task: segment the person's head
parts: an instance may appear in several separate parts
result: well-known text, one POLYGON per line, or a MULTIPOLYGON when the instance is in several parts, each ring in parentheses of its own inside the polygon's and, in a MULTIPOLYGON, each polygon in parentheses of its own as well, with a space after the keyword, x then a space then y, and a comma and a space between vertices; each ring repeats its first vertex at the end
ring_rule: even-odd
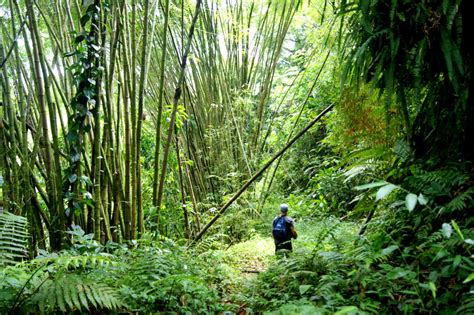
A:
POLYGON ((282 215, 286 215, 288 211, 288 205, 283 203, 283 204, 280 205, 280 210, 282 215))

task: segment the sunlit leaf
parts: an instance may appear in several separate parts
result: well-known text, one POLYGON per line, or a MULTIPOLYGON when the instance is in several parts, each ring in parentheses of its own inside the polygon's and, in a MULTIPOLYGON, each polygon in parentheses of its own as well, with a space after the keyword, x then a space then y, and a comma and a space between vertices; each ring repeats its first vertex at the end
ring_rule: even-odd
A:
POLYGON ((407 194, 407 195, 405 199, 405 202, 407 209, 411 212, 416 206, 418 198, 415 194, 411 193, 407 194))
POLYGON ((300 285, 299 287, 299 291, 301 295, 305 294, 312 286, 310 285, 300 285))
POLYGON ((421 205, 425 205, 429 202, 428 201, 423 194, 419 193, 421 194, 419 194, 417 199, 419 204, 421 205))
POLYGON ((471 273, 463 282, 463 283, 467 283, 473 280, 474 280, 474 273, 471 273))
POLYGON ((399 246, 397 245, 392 245, 388 247, 383 249, 381 253, 384 257, 385 256, 390 254, 399 248, 399 246))
POLYGON ((341 307, 341 309, 335 313, 333 314, 338 315, 342 315, 347 314, 353 312, 357 312, 358 310, 359 309, 355 306, 343 306, 345 307, 341 307))
POLYGON ((380 200, 384 198, 389 195, 392 191, 400 187, 397 186, 392 184, 389 184, 382 187, 377 191, 376 196, 376 200, 380 200))
POLYGON ((378 181, 380 182, 375 182, 362 185, 357 186, 353 189, 358 190, 364 190, 373 188, 383 186, 387 184, 387 182, 383 181, 378 181))
POLYGON ((452 234, 453 230, 450 224, 448 223, 443 223, 442 226, 442 230, 443 234, 446 238, 450 238, 452 234))

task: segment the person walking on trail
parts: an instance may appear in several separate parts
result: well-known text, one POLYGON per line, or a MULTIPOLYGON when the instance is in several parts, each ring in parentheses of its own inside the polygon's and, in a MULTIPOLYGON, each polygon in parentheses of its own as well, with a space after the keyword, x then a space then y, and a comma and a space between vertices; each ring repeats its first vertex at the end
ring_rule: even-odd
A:
POLYGON ((273 221, 273 236, 275 244, 275 250, 276 254, 279 250, 285 250, 292 251, 292 238, 297 239, 297 233, 294 226, 294 220, 287 215, 288 211, 288 204, 281 204, 280 207, 281 214, 276 217, 273 221))

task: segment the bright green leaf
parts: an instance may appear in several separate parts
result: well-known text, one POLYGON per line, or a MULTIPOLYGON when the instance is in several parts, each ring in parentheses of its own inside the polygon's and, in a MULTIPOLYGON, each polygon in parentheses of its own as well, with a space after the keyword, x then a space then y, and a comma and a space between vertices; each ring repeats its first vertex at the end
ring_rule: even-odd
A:
POLYGON ((452 219, 451 224, 452 226, 461 239, 464 240, 464 236, 456 222, 453 220, 452 219))
POLYGON ((417 203, 418 198, 415 194, 411 193, 410 193, 406 196, 405 201, 405 203, 407 208, 410 212, 413 211, 417 203))
POLYGON ((419 194, 417 199, 419 204, 421 205, 425 205, 429 202, 428 201, 423 194, 419 193, 421 194, 419 194))
POLYGON ((347 314, 353 312, 357 312, 358 310, 359 309, 355 306, 345 306, 340 309, 340 310, 335 313, 335 315, 342 315, 347 314))
POLYGON ((388 247, 383 249, 381 253, 384 256, 391 254, 391 253, 399 248, 399 246, 397 245, 392 245, 388 247))
POLYGON ((358 190, 364 190, 373 188, 383 186, 387 184, 387 182, 383 181, 378 181, 380 182, 375 182, 362 185, 357 186, 353 189, 358 190))
POLYGON ((471 273, 463 282, 463 283, 467 283, 473 280, 474 280, 474 273, 471 273))
POLYGON ((392 184, 389 184, 382 187, 377 191, 376 196, 376 200, 379 200, 384 198, 389 195, 392 191, 400 187, 397 186, 392 184))
POLYGON ((432 293, 434 299, 436 299, 436 294, 437 290, 435 285, 434 283, 430 281, 429 284, 430 289, 432 293))
POLYGON ((305 294, 312 286, 310 285, 300 285, 299 287, 299 291, 301 295, 305 294))
POLYGON ((450 224, 448 223, 443 223, 442 226, 442 230, 443 234, 446 238, 450 238, 452 234, 453 230, 450 224))

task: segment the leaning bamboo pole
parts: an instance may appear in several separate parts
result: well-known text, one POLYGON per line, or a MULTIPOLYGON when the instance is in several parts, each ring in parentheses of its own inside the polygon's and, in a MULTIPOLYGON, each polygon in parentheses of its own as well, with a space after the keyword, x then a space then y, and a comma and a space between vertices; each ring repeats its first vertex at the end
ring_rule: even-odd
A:
POLYGON ((197 235, 194 239, 190 244, 190 246, 200 240, 205 233, 217 220, 228 208, 234 201, 238 199, 243 192, 271 166, 273 162, 277 159, 283 154, 303 135, 311 128, 326 114, 335 106, 332 104, 327 107, 315 118, 304 128, 297 134, 279 151, 267 162, 265 163, 263 167, 238 190, 220 209, 216 215, 211 219, 197 235))

